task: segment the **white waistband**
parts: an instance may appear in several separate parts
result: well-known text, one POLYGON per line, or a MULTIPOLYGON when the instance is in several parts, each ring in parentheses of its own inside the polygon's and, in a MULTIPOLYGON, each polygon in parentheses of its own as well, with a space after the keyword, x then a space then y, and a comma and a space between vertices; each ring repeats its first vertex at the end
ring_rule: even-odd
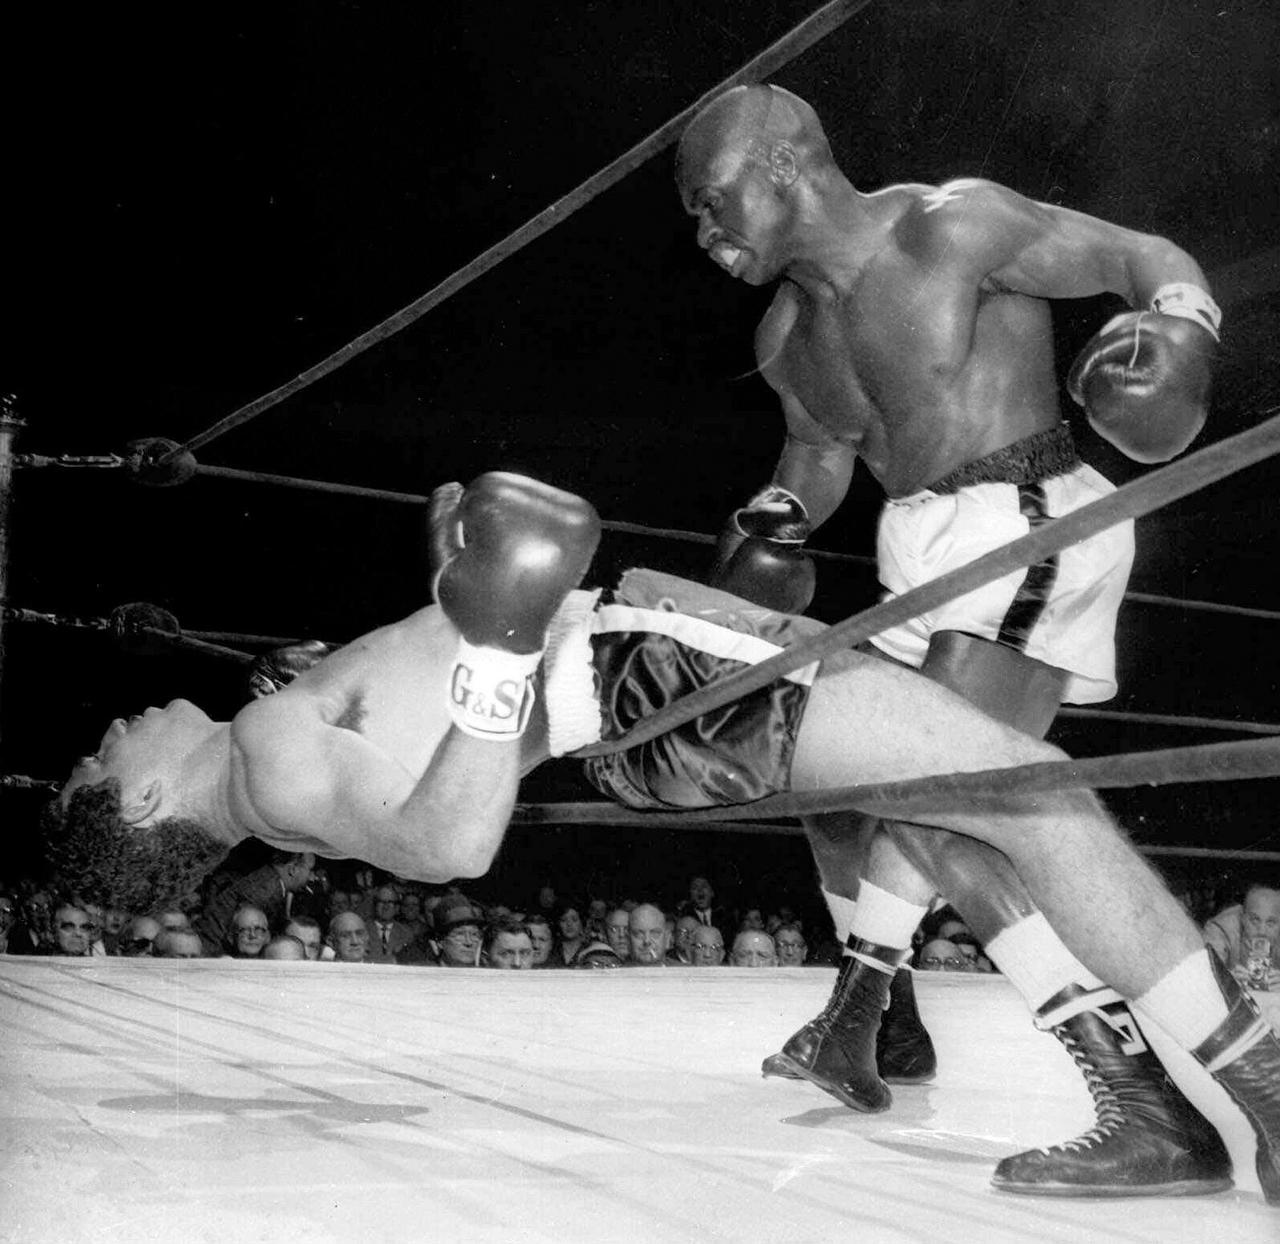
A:
MULTIPOLYGON (((601 740, 601 718, 590 640, 593 633, 644 632, 669 636, 684 645, 723 659, 754 666, 780 653, 784 648, 769 641, 689 614, 618 604, 596 607, 600 592, 571 591, 550 625, 543 670, 551 756, 561 756, 601 740)), ((782 677, 797 684, 810 687, 818 672, 819 662, 815 661, 782 677)))

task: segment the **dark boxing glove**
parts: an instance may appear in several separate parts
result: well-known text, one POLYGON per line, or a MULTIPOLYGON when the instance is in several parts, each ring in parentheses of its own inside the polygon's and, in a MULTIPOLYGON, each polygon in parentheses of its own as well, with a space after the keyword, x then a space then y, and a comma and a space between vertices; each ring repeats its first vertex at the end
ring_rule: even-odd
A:
POLYGON ((1085 347, 1068 376, 1068 389, 1073 399, 1085 408, 1089 421, 1098 433, 1138 462, 1167 461, 1187 448, 1203 426, 1207 414, 1211 372, 1220 314, 1207 293, 1191 285, 1167 286, 1153 298, 1154 311, 1125 313, 1112 319, 1085 347))
POLYGON ((481 476, 465 489, 454 483, 434 491, 429 512, 437 602, 460 633, 459 649, 449 680, 449 708, 455 725, 472 736, 497 740, 520 738, 527 723, 534 699, 532 679, 540 661, 551 619, 568 593, 580 583, 599 540, 600 524, 594 508, 582 498, 519 475, 493 472, 481 476))
POLYGON ((314 666, 339 647, 316 640, 306 640, 298 643, 274 649, 256 658, 250 667, 249 678, 249 690, 252 698, 262 698, 281 690, 302 673, 314 666))
POLYGON ((734 512, 719 542, 719 556, 711 577, 711 585, 777 612, 801 614, 809 607, 815 590, 816 574, 812 560, 802 547, 812 531, 804 505, 794 494, 776 485, 770 485, 757 494, 746 506, 734 512))

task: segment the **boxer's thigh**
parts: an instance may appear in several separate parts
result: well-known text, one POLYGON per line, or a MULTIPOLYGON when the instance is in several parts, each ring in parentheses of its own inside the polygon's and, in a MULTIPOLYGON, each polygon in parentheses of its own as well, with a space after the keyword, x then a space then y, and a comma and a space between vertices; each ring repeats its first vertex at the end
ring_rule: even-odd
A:
POLYGON ((791 772, 791 788, 797 790, 905 779, 932 774, 982 770, 1062 758, 1063 752, 990 718, 952 692, 892 663, 867 658, 856 653, 839 653, 825 661, 811 692, 796 743, 791 772))

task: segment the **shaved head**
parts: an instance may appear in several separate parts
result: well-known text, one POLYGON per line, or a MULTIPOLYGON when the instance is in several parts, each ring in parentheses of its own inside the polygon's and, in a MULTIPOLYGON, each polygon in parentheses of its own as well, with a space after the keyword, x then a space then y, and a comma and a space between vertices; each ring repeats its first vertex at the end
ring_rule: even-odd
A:
POLYGON ((787 143, 800 163, 808 166, 833 165, 833 158, 823 127, 815 111, 806 101, 785 89, 768 84, 736 86, 717 97, 697 114, 681 137, 676 160, 676 178, 683 192, 689 179, 703 180, 709 171, 713 181, 732 181, 749 162, 768 167, 775 145, 787 143))

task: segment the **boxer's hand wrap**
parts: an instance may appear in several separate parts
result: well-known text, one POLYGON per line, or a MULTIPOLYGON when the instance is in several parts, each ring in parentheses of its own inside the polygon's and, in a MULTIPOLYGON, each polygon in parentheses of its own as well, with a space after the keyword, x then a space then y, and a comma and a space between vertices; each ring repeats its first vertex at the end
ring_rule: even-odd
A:
POLYGON ((811 603, 817 579, 812 560, 802 549, 812 530, 806 510, 800 499, 784 487, 769 485, 733 514, 719 543, 719 556, 711 576, 711 585, 780 613, 802 614, 811 603))
POLYGON ((474 646, 462 638, 450 673, 449 712, 455 725, 470 736, 492 740, 518 739, 526 728, 535 699, 533 677, 541 660, 541 651, 531 654, 510 653, 497 648, 474 646))
POLYGON ((794 494, 778 485, 770 484, 759 492, 743 507, 735 511, 730 520, 731 527, 741 536, 769 539, 777 543, 803 545, 812 533, 805 505, 794 494))
POLYGON ((429 513, 436 597, 446 616, 460 631, 459 650, 450 674, 447 707, 457 728, 476 737, 498 740, 517 740, 527 725, 534 701, 533 676, 539 664, 550 622, 567 594, 580 582, 598 542, 601 524, 593 508, 580 498, 523 476, 495 472, 480 476, 467 489, 447 484, 433 493, 429 513))
POLYGON ((1206 290, 1198 286, 1187 283, 1172 283, 1160 287, 1152 297, 1149 309, 1158 313, 1188 319, 1206 329, 1217 343, 1223 313, 1206 290))
POLYGON ((1216 333, 1200 318, 1209 314, 1202 302, 1197 313, 1192 299, 1186 297, 1178 313, 1130 312, 1116 316, 1087 344, 1072 368, 1067 381, 1070 396, 1085 409, 1091 426, 1135 461, 1164 462, 1184 451, 1199 432, 1207 415, 1212 361, 1216 347, 1216 333))

